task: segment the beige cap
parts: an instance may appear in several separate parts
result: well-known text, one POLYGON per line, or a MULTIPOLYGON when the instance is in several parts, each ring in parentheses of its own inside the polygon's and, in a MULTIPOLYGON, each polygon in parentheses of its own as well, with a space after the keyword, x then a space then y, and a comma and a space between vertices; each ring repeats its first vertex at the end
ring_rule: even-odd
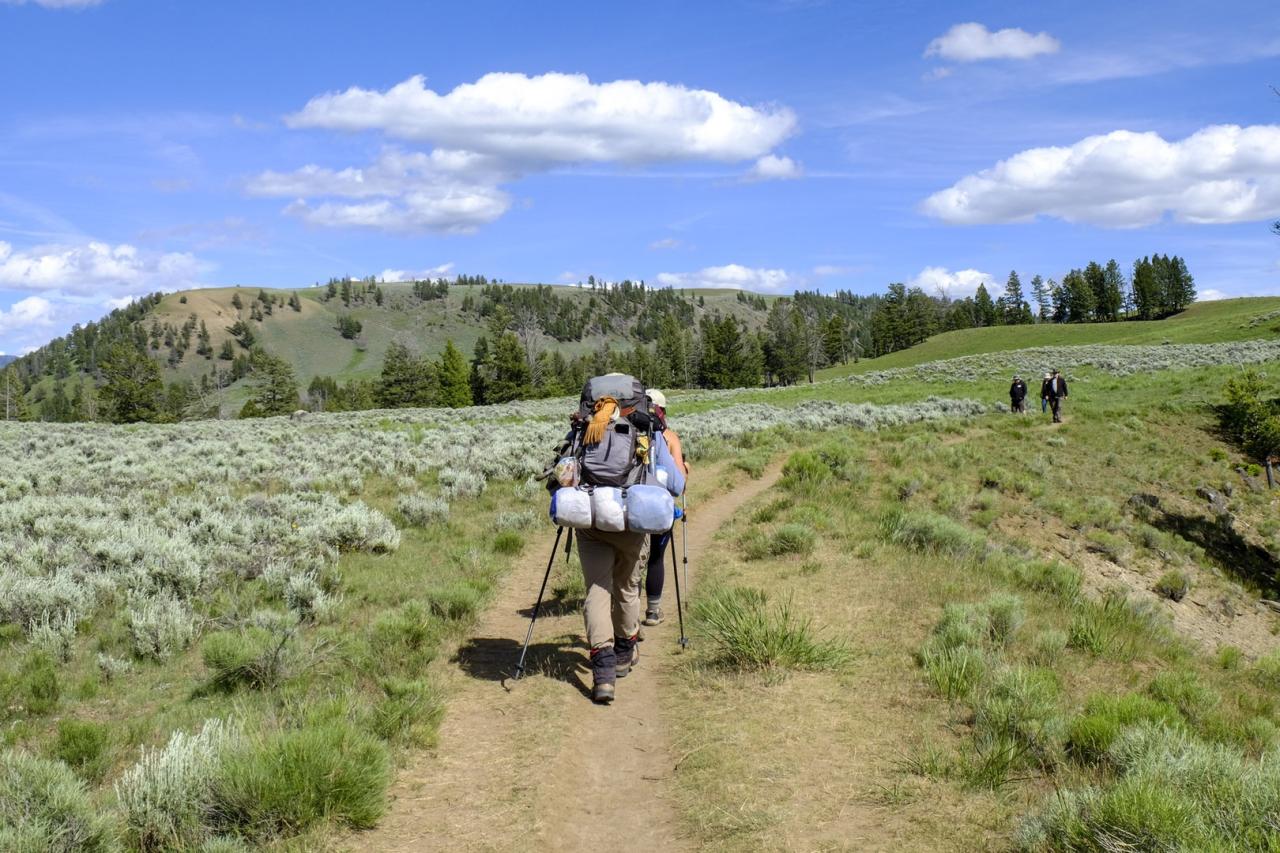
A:
POLYGON ((645 393, 649 397, 653 404, 664 409, 667 407, 667 403, 664 393, 657 389, 647 389, 645 393))

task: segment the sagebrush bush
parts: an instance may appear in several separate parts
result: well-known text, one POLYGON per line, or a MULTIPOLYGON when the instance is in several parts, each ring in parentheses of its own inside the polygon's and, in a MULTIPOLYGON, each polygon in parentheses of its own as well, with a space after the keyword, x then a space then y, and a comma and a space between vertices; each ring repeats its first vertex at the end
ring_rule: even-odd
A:
POLYGON ((35 651, 25 657, 19 669, 16 688, 16 692, 27 712, 33 715, 44 715, 55 709, 61 697, 61 685, 55 663, 46 653, 35 651))
POLYGON ((260 841, 296 835, 326 820, 357 829, 371 828, 385 811, 385 792, 390 780, 390 762, 385 747, 373 737, 346 721, 334 720, 322 725, 272 733, 261 737, 245 739, 221 754, 211 789, 210 811, 220 829, 260 841))
POLYGON ((28 626, 28 637, 32 647, 65 664, 71 660, 76 632, 76 622, 73 614, 65 612, 60 615, 54 615, 47 612, 28 626))
POLYGON ((796 615, 789 599, 770 605, 764 593, 755 589, 721 588, 698 602, 694 609, 695 617, 712 644, 716 661, 721 665, 732 669, 755 670, 775 668, 807 670, 828 670, 842 667, 851 659, 851 652, 843 641, 819 637, 810 619, 796 615))
POLYGON ((108 816, 92 802, 83 782, 64 763, 39 758, 18 750, 6 749, 0 752, 0 849, 17 853, 94 853, 118 850, 114 829, 108 816))
POLYGON ((1195 672, 1190 670, 1170 670, 1157 674, 1148 686, 1147 691, 1153 698, 1170 704, 1177 708, 1181 714, 1193 721, 1203 718, 1219 704, 1221 698, 1217 692, 1203 682, 1195 672))
POLYGON ((189 607, 170 597, 152 597, 128 608, 126 615, 134 651, 138 657, 159 660, 167 659, 182 651, 190 644, 196 632, 195 619, 189 607))
POLYGON ((143 851, 157 851, 193 847, 212 837, 213 789, 222 753, 238 744, 243 736, 239 725, 212 718, 195 735, 175 731, 162 749, 143 748, 137 763, 123 773, 115 784, 115 790, 124 818, 128 838, 133 846, 143 851))
POLYGON ((424 527, 445 522, 449 515, 449 503, 442 498, 426 496, 419 494, 409 494, 400 496, 395 507, 402 517, 412 525, 424 527))

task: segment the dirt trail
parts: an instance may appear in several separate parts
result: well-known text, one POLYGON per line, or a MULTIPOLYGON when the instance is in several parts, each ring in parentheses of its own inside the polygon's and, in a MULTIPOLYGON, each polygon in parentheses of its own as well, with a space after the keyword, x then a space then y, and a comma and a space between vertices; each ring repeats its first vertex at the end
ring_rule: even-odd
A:
MULTIPOLYGON (((663 713, 663 687, 678 649, 673 586, 669 565, 664 601, 669 617, 663 625, 646 629, 639 666, 618 684, 617 699, 611 707, 595 707, 588 698, 590 684, 580 610, 553 604, 538 620, 530 650, 528 675, 516 684, 509 679, 528 625, 528 616, 546 565, 546 537, 529 547, 503 583, 472 638, 465 642, 441 674, 449 699, 436 750, 414 756, 393 785, 391 810, 376 830, 347 838, 351 849, 375 851, 484 850, 544 850, 569 851, 623 847, 670 851, 692 848, 682 836, 669 788, 674 761, 663 713)), ((709 550, 713 534, 736 509, 771 486, 781 473, 776 464, 761 478, 695 506, 688 523, 690 580, 709 550)))

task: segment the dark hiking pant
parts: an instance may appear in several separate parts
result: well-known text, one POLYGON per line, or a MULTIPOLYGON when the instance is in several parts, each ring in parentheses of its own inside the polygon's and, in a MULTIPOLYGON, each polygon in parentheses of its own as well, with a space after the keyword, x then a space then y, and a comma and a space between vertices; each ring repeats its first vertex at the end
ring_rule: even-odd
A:
POLYGON ((665 551, 672 538, 672 533, 669 531, 662 534, 653 534, 650 538, 650 547, 646 573, 645 588, 646 596, 650 606, 659 602, 662 596, 665 578, 665 551))
POLYGON ((1061 423, 1061 414, 1060 412, 1061 402, 1060 398, 1050 398, 1049 402, 1053 415, 1053 422, 1057 423, 1061 423))

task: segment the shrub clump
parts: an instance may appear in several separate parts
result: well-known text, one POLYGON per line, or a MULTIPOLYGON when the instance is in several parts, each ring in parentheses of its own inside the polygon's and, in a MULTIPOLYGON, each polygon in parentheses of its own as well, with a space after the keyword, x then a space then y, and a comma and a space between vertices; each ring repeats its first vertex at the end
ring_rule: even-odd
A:
POLYGON ((55 756, 78 772, 81 776, 89 781, 98 781, 105 773, 110 762, 111 739, 109 726, 90 721, 71 719, 59 720, 53 752, 55 756))
POLYGON ((769 553, 775 556, 780 556, 792 554, 808 554, 814 549, 816 537, 813 530, 801 524, 794 523, 784 525, 774 532, 768 544, 769 553))
POLYGON ((118 849, 110 820, 92 802, 84 785, 64 763, 40 758, 17 750, 4 750, 0 755, 0 850, 58 853, 94 853, 118 849))
POLYGON ((850 660, 851 652, 843 641, 818 637, 810 619, 796 615, 789 599, 770 606, 763 591, 747 588, 721 588, 697 604, 693 613, 715 648, 717 662, 729 668, 743 670, 761 670, 775 668, 803 670, 829 670, 841 668, 850 660))
POLYGON ((1280 809, 1280 762, 1273 760, 1250 761, 1234 748, 1205 742, 1188 733, 1157 722, 1143 722, 1123 730, 1107 752, 1107 761, 1116 769, 1116 781, 1057 793, 1039 813, 1020 828, 1017 840, 1020 849, 1030 851, 1121 850, 1274 850, 1276 836, 1275 815, 1280 809))
POLYGON ((1082 713, 1071 721, 1068 727, 1067 748, 1072 758, 1084 764, 1092 765, 1103 761, 1117 738, 1125 728, 1143 721, 1162 723, 1172 728, 1181 726, 1181 716, 1171 703, 1140 694, 1128 693, 1119 695, 1107 694, 1095 694, 1089 698, 1082 713))
POLYGON ((987 548, 985 539, 951 518, 922 510, 907 510, 898 508, 887 515, 881 526, 883 537, 889 541, 918 552, 940 554, 962 559, 975 559, 983 554, 987 548))
POLYGON ((290 632, 282 632, 276 635, 262 627, 252 626, 242 631, 222 631, 211 634, 205 639, 201 650, 204 664, 211 674, 210 686, 230 692, 241 686, 257 689, 269 689, 278 685, 285 676, 290 632))
POLYGON ((173 598, 165 596, 148 598, 127 610, 126 615, 135 655, 143 659, 165 660, 182 651, 189 645, 195 634, 195 620, 190 608, 173 598))
POLYGON ((1177 570, 1171 570, 1162 575, 1156 582, 1154 586, 1154 592, 1174 602, 1181 602, 1191 589, 1191 578, 1184 572, 1177 570))
POLYGON ((418 494, 402 495, 397 501, 396 508, 402 517, 409 523, 416 526, 423 527, 445 522, 448 518, 449 512, 449 505, 447 501, 441 498, 431 497, 418 494))
POLYGON ((246 739, 222 753, 211 787, 211 810, 220 829, 260 841, 298 834, 328 819, 358 830, 372 827, 385 811, 385 791, 390 780, 390 762, 386 749, 377 739, 342 720, 318 726, 278 732, 259 738, 246 739))
POLYGON ((1047 593, 1067 602, 1074 602, 1079 596, 1082 585, 1082 577, 1079 571, 1072 566, 1054 560, 1049 561, 1025 563, 1017 566, 1013 572, 1019 584, 1033 590, 1047 593))

